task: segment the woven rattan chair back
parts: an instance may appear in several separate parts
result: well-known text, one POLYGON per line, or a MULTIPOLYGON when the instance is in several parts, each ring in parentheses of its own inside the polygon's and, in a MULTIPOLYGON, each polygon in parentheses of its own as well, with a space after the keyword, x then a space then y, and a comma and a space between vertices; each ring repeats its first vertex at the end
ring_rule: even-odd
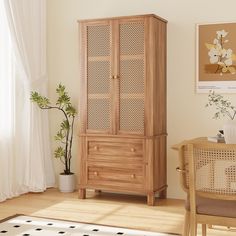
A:
POLYGON ((197 231, 197 223, 201 223, 203 225, 202 230, 202 235, 206 236, 206 224, 213 224, 227 226, 236 226, 236 219, 231 217, 225 217, 221 215, 202 214, 198 212, 198 201, 199 197, 202 199, 214 199, 211 201, 231 201, 232 205, 236 207, 236 188, 236 145, 230 145, 208 142, 207 140, 198 139, 194 140, 186 141, 174 147, 174 149, 179 151, 179 166, 177 169, 180 173, 180 182, 183 189, 187 194, 189 199, 190 211, 186 208, 185 223, 183 235, 188 235, 195 236, 197 231))

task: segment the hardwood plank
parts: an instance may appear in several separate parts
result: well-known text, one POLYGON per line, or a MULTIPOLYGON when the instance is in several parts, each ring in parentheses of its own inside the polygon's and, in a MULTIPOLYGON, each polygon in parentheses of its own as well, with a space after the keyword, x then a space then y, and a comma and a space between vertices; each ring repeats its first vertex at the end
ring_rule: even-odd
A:
MULTIPOLYGON (((97 195, 92 191, 87 191, 87 199, 78 199, 78 193, 61 193, 56 189, 49 189, 43 193, 30 193, 0 203, 0 220, 15 214, 21 214, 70 220, 84 222, 101 224, 145 230, 164 232, 181 233, 184 219, 184 200, 162 199, 157 202, 159 203, 152 207, 146 205, 146 197, 142 196, 108 193, 103 192, 99 195, 97 195)), ((235 231, 231 232, 223 228, 218 228, 218 230, 211 229, 207 229, 207 236, 231 236, 235 235, 235 231)), ((201 228, 199 225, 198 236, 200 236, 201 228)))

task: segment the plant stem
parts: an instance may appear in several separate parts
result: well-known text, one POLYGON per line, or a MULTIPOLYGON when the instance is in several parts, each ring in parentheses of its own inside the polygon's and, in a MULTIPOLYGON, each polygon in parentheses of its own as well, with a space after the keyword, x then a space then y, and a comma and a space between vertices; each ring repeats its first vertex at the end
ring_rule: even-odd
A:
POLYGON ((69 139, 70 125, 68 117, 66 113, 63 108, 55 106, 50 106, 46 107, 39 107, 42 109, 57 109, 62 111, 69 125, 69 127, 66 134, 66 141, 65 154, 64 159, 65 157, 65 171, 64 169, 65 174, 69 174, 70 172, 70 158, 68 158, 68 145, 69 139))
MULTIPOLYGON (((225 111, 224 113, 228 115, 232 121, 234 118, 235 114, 232 116, 229 111, 225 111)), ((216 104, 216 108, 217 106, 221 111, 222 109, 222 107, 216 104)), ((223 112, 222 113, 223 115, 223 112)))
POLYGON ((233 120, 235 118, 236 112, 235 110, 234 113, 231 119, 233 120))
POLYGON ((71 152, 72 144, 73 137, 73 133, 74 119, 75 118, 73 115, 71 126, 71 133, 70 137, 69 152, 68 154, 69 158, 69 169, 71 165, 71 160, 72 156, 71 152))

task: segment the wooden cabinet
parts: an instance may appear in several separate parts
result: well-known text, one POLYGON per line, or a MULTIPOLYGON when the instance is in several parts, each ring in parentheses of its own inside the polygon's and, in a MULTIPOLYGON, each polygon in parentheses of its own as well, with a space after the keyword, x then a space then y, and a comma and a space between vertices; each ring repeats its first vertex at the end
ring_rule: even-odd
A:
POLYGON ((154 205, 155 193, 159 192, 161 197, 166 197, 166 85, 166 21, 154 15, 141 15, 143 16, 122 17, 94 20, 85 20, 79 21, 80 27, 80 64, 81 68, 80 79, 80 95, 79 162, 80 168, 79 181, 79 197, 84 199, 86 189, 94 189, 138 193, 148 195, 148 205, 154 205))

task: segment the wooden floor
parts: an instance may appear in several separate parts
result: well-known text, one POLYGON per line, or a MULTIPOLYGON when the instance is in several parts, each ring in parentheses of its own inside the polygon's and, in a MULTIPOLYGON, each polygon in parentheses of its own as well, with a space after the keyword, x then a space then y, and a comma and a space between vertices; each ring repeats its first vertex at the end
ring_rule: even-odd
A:
MULTIPOLYGON (((88 193, 88 198, 84 200, 80 200, 77 193, 61 193, 56 189, 50 189, 43 193, 31 193, 0 203, 0 220, 9 216, 16 214, 22 214, 77 221, 124 227, 161 232, 180 233, 183 225, 184 203, 182 200, 163 199, 156 201, 156 206, 152 207, 146 205, 146 198, 142 196, 133 196, 118 194, 101 193, 101 195, 96 195, 92 192, 88 193)), ((208 236, 235 236, 236 232, 230 232, 226 230, 214 230, 208 229, 208 236)))

